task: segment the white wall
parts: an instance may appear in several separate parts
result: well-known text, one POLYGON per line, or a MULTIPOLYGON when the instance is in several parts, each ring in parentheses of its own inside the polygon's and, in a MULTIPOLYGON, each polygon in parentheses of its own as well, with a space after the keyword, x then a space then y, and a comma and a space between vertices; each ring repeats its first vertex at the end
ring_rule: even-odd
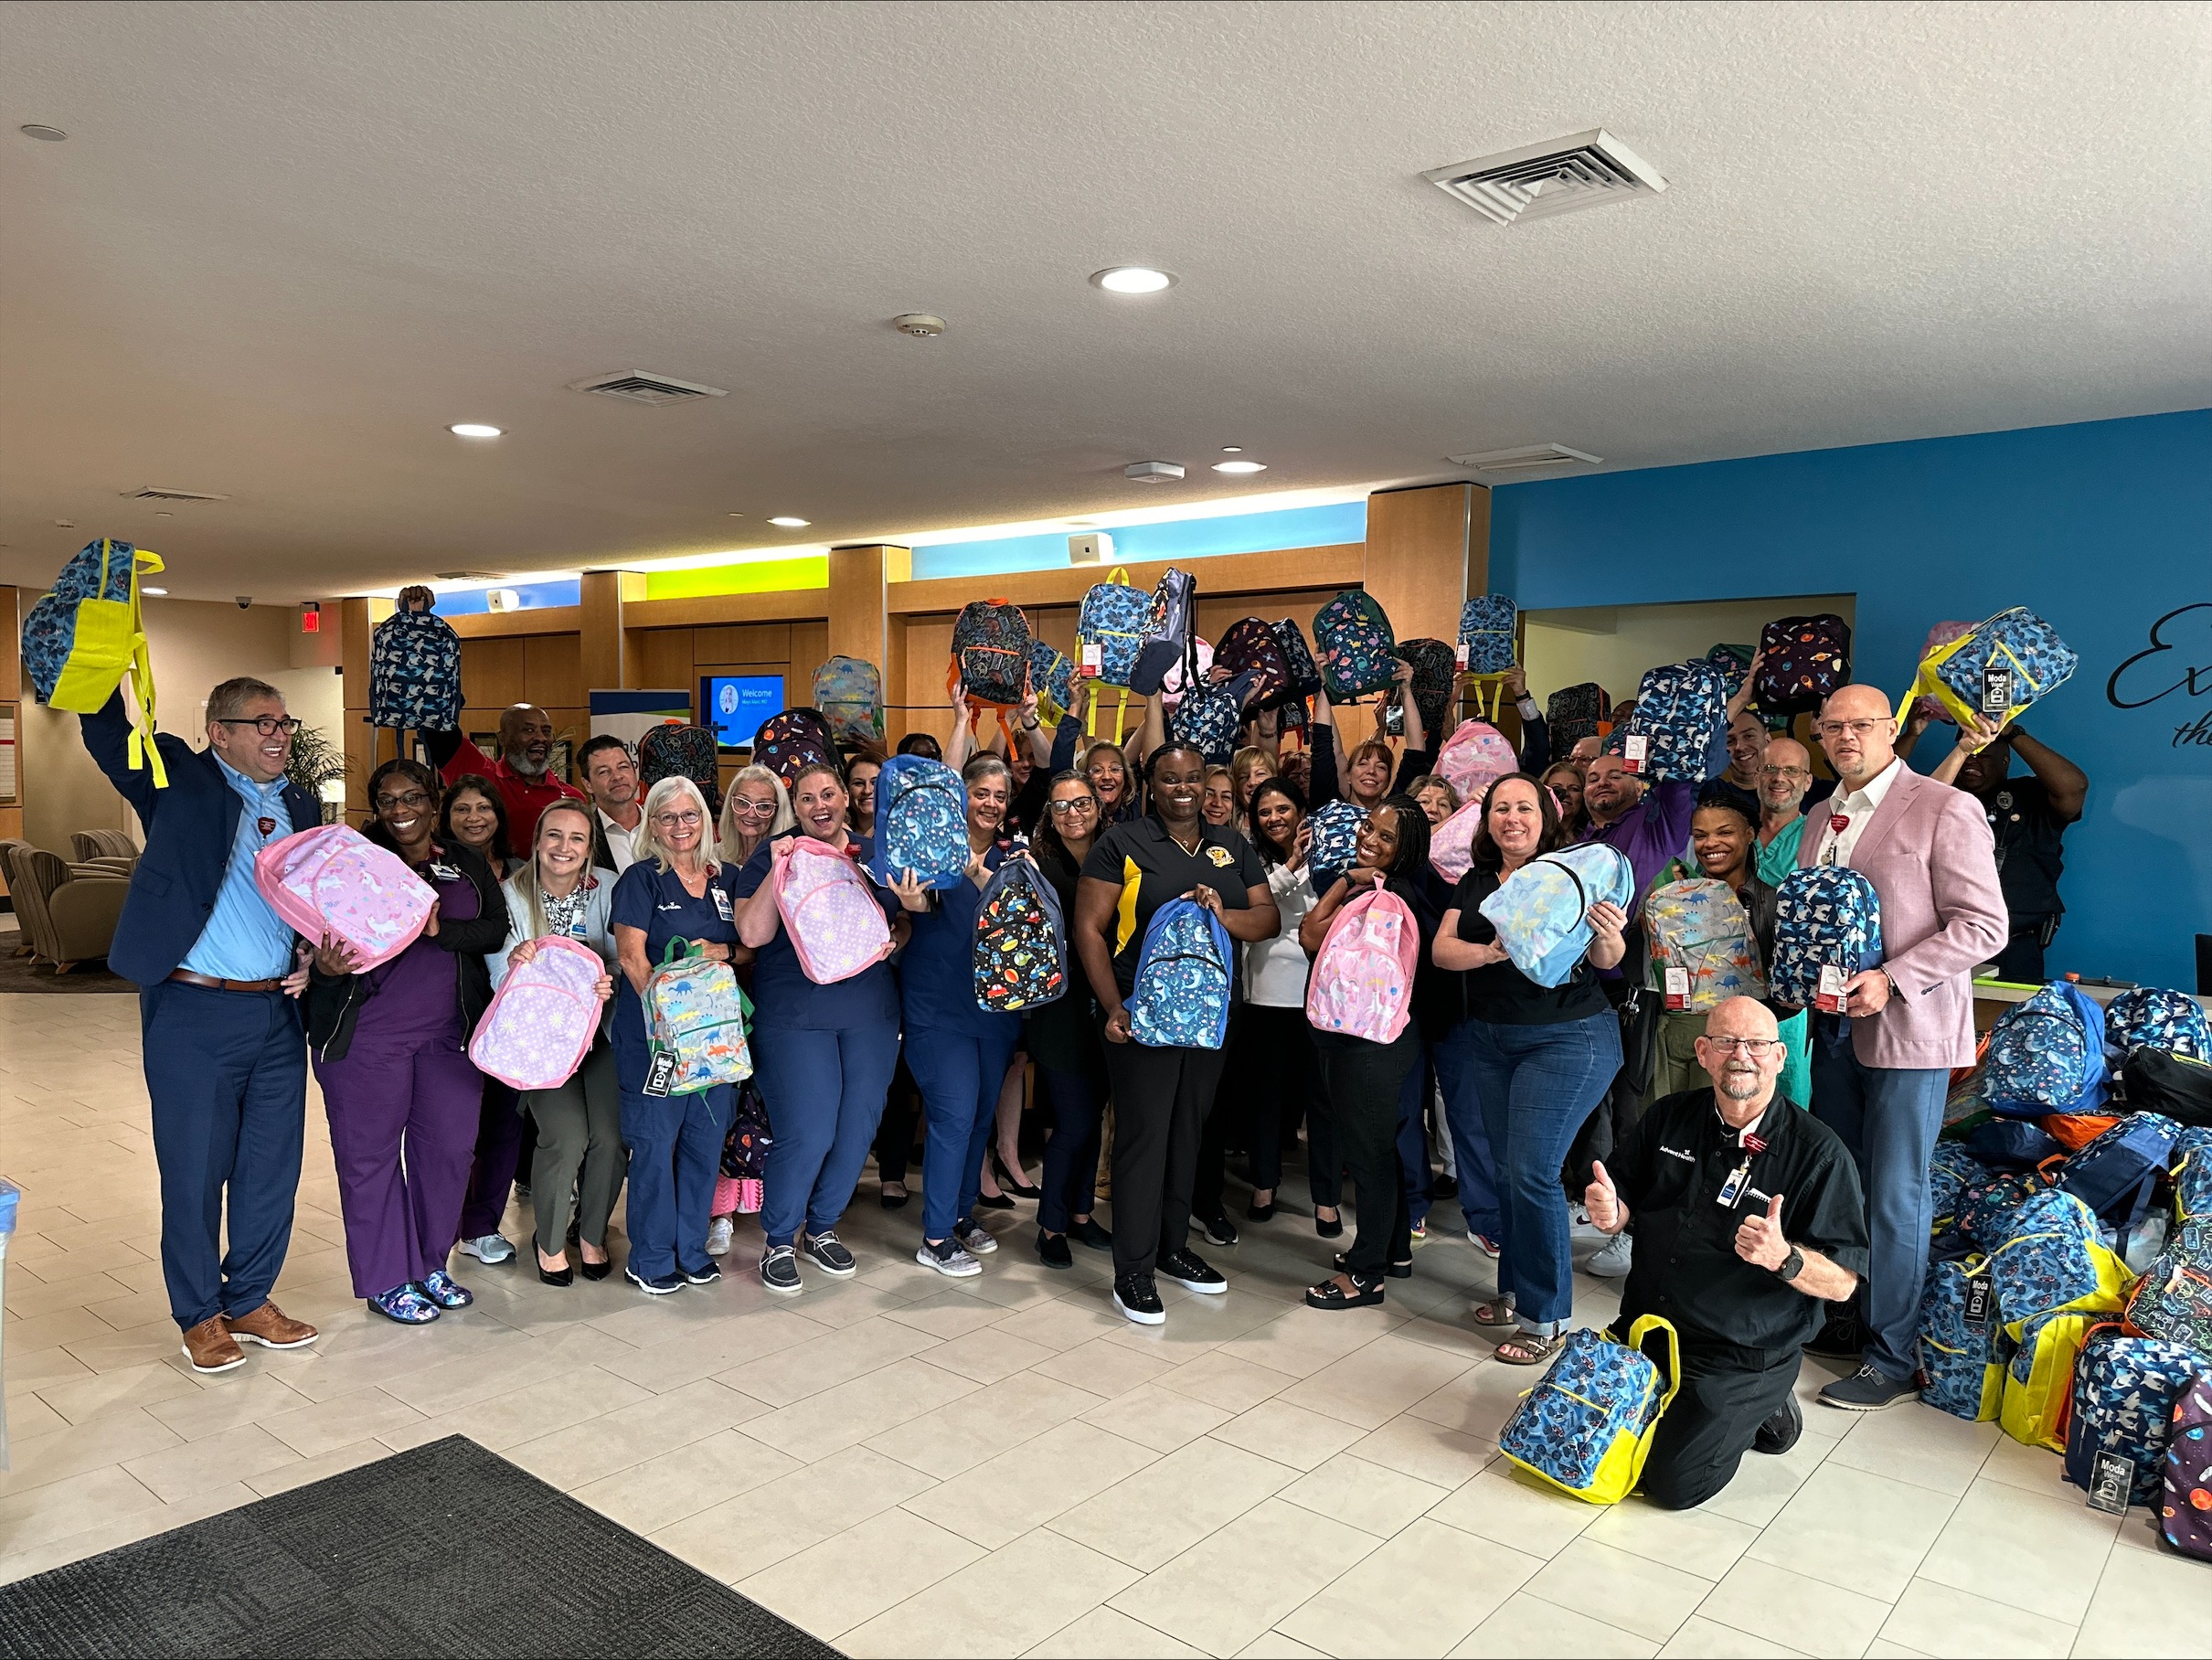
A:
POLYGON ((1779 617, 1834 612, 1855 623, 1856 596, 1834 594, 1729 601, 1709 601, 1524 612, 1523 659, 1532 694, 1540 705, 1553 690, 1594 680, 1617 702, 1635 697, 1643 672, 1653 667, 1701 656, 1716 644, 1755 644, 1765 623, 1779 617))

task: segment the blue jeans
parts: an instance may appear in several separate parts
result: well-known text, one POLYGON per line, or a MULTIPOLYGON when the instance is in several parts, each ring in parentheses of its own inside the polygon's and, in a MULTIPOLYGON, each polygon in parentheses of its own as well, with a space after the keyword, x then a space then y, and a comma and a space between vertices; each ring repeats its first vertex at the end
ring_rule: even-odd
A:
POLYGON ((1491 1147, 1479 1102, 1473 1055, 1473 1022, 1462 1022, 1437 1040, 1431 1052, 1444 1098, 1447 1126, 1452 1139, 1458 1182, 1458 1199, 1469 1233, 1495 1242, 1502 1238, 1503 1226, 1491 1147))
POLYGON ((1812 1047, 1813 1112, 1836 1133, 1855 1158, 1865 1194, 1872 1260, 1862 1303, 1871 1338, 1862 1358, 1891 1380, 1909 1379, 1918 1369, 1918 1317, 1933 1219, 1926 1168, 1941 1125, 1949 1079, 1948 1069, 1886 1069, 1863 1066, 1848 1046, 1836 1055, 1816 1035, 1812 1047))
POLYGON ((626 1088, 622 1091, 621 1127, 622 1139, 631 1150, 625 1221, 630 1240, 628 1270, 643 1279, 663 1278, 685 1266, 704 1266, 713 1191, 734 1106, 734 1088, 721 1085, 697 1093, 654 1097, 626 1088))
POLYGON ((753 1038, 757 1077, 768 1110, 773 1139, 767 1164, 762 1226, 769 1245, 795 1245, 802 1226, 814 1234, 834 1229, 852 1197, 879 1123, 899 1051, 898 1023, 887 1019, 842 1028, 808 1029, 762 1025, 753 1038))
POLYGON ((1000 1021, 1000 1028, 983 1036, 909 1026, 905 1038, 905 1057, 923 1098, 926 1136, 922 1173, 924 1194, 922 1225, 925 1240, 941 1241, 951 1237, 955 1226, 968 1221, 980 1192, 982 1163, 991 1141, 1000 1091, 1020 1034, 1017 1021, 1000 1021))
POLYGON ((1101 1082, 1089 1074, 1040 1068, 1044 1087, 1053 1111, 1053 1125, 1044 1153, 1037 1212, 1038 1227, 1048 1233, 1066 1233, 1073 1216, 1090 1216, 1094 1204, 1103 1091, 1101 1082))
POLYGON ((1559 1173, 1577 1133, 1604 1096, 1622 1064, 1618 1019, 1610 1009, 1579 1020, 1548 1025, 1514 1025, 1469 1020, 1471 1069, 1487 1136, 1504 1182, 1498 1275, 1500 1293, 1512 1295, 1522 1329, 1548 1336, 1569 1316, 1572 1306, 1569 1224, 1559 1173))

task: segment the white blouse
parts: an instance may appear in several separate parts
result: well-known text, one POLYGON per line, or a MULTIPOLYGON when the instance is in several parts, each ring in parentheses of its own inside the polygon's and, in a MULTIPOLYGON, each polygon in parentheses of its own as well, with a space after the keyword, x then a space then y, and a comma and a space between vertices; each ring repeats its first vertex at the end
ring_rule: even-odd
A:
POLYGON ((1298 939, 1300 923, 1315 904, 1308 870, 1278 865, 1268 868, 1268 882, 1281 920, 1277 936, 1246 946, 1246 998, 1252 1005, 1274 1007, 1303 1007, 1310 962, 1298 939))

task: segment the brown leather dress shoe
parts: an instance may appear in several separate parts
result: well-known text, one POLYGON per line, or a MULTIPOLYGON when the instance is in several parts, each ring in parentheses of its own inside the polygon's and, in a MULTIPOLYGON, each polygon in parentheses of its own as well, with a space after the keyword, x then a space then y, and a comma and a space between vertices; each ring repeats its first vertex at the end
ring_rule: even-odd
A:
POLYGON ((220 1373, 242 1365, 246 1358, 242 1350, 230 1335, 223 1317, 217 1314, 197 1325, 183 1333, 183 1350, 196 1372, 206 1374, 220 1373))
POLYGON ((312 1344, 319 1335, 315 1326, 285 1315, 271 1300, 244 1315, 227 1317, 225 1323, 230 1335, 236 1338, 276 1349, 291 1349, 312 1344))

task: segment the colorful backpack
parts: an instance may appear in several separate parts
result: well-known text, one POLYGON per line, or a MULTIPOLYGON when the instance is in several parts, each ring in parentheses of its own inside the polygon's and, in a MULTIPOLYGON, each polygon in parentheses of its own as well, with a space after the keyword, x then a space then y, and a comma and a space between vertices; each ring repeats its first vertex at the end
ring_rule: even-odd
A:
POLYGON ((2109 1473, 2113 1460, 2130 1466, 2126 1473, 2110 1472, 2124 1480, 2128 1503, 2154 1504, 2161 1485, 2174 1409, 2199 1371, 2207 1366, 2206 1358, 2184 1345, 2122 1333, 2116 1328, 2100 1326, 2089 1335, 2077 1362, 2064 1450, 2064 1479, 2086 1491, 2096 1491, 2102 1463, 2109 1473))
POLYGON ((1029 685, 1037 694, 1039 718, 1048 725, 1055 725, 1068 714, 1073 706, 1074 663, 1066 655, 1042 640, 1032 638, 1029 649, 1029 685))
POLYGON ((1519 761, 1510 742, 1492 724, 1476 718, 1462 722, 1442 744, 1436 761, 1436 773, 1451 784, 1463 803, 1479 805, 1496 779, 1518 771, 1519 761))
POLYGON ((1246 700, 1251 682, 1249 670, 1220 685, 1202 683, 1183 694, 1168 716, 1167 728, 1176 741, 1195 747, 1209 764, 1227 764, 1233 757, 1246 715, 1246 700))
POLYGON ((2111 1095, 2102 1008, 2073 982, 2058 981, 2046 985, 2026 1001, 2008 1007, 1993 1027, 1984 1076, 1984 1094, 1993 1112, 2009 1117, 2039 1117, 2052 1112, 2094 1112, 2111 1095))
POLYGON ((2132 1277, 2119 1258, 2100 1240, 2096 1217, 2079 1197, 2059 1190, 2047 1190, 2026 1199, 2012 1214, 2010 1238, 1989 1255, 1990 1269, 1995 1286, 1999 1310, 2009 1333, 2018 1341, 2028 1321, 2048 1314, 2083 1312, 2118 1314, 2132 1277))
POLYGON ((1128 584, 1126 569, 1115 567, 1106 581, 1090 586, 1079 602, 1078 616, 1078 656, 1080 672, 1113 687, 1128 688, 1150 616, 1151 598, 1143 591, 1128 584))
POLYGON ((428 611, 399 611, 378 624, 371 637, 369 699, 370 723, 377 727, 436 731, 458 730, 464 701, 461 682, 461 640, 450 624, 428 611))
POLYGON ((1347 900, 1333 920, 1308 978, 1305 1011, 1312 1027, 1386 1044, 1395 1041, 1407 1027, 1420 945, 1418 923, 1404 900, 1378 885, 1347 900))
POLYGON ((1498 941, 1520 972, 1538 985, 1555 988, 1569 980, 1590 947, 1593 933, 1586 916, 1592 906, 1603 900, 1627 910, 1634 894, 1634 876, 1628 858, 1611 845, 1592 842, 1575 845, 1534 857, 1512 873, 1480 906, 1481 913, 1494 925, 1498 941))
POLYGON ((2066 1422, 2070 1410, 2075 1364, 2090 1331, 2110 1320, 2100 1313, 2068 1312, 2040 1315, 2027 1323, 2008 1366, 1998 1419, 2004 1431, 2019 1442, 2064 1452, 2066 1422))
MULTIPOLYGON (((38 704, 80 714, 97 713, 117 691, 126 672, 131 675, 139 718, 131 728, 128 743, 130 767, 149 766, 156 788, 167 786, 165 765, 150 737, 155 730, 155 694, 141 608, 140 577, 165 569, 160 555, 105 537, 77 552, 22 622, 21 667, 38 704)), ((451 671, 458 697, 458 654, 451 671)))
POLYGON ((2148 1209, 2154 1187, 2167 1167, 2182 1126, 2158 1113, 2141 1112, 2125 1116, 2068 1157, 2059 1170, 2058 1186, 2082 1199, 2102 1223, 2123 1233, 2133 1227, 2148 1209))
POLYGON ((1583 682, 1554 692, 1547 702, 1547 725, 1552 754, 1567 756, 1582 739, 1601 737, 1611 728, 1611 705, 1608 693, 1594 682, 1583 682))
POLYGON ((1257 617, 1246 617, 1229 625, 1215 653, 1214 663, 1235 676, 1248 673, 1252 676, 1246 707, 1252 712, 1259 713, 1277 708, 1293 695, 1291 666, 1273 626, 1257 617))
POLYGON ((1760 640, 1761 661, 1753 693, 1760 710, 1767 715, 1792 715, 1813 711, 1827 697, 1850 680, 1851 629, 1838 614, 1824 613, 1779 619, 1765 625, 1760 640))
POLYGON ((747 1038, 748 1006, 730 964, 707 959, 701 947, 681 938, 669 940, 663 961, 648 976, 641 996, 646 1030, 654 1056, 644 1093, 675 1095, 690 1094, 750 1079, 753 1070, 747 1038))
POLYGON ((1653 889, 1644 901, 1643 918, 1649 952, 1652 986, 1663 993, 1666 1008, 1709 1011, 1728 998, 1739 995, 1763 1000, 1767 995, 1749 916, 1739 898, 1722 881, 1690 878, 1653 889))
POLYGON ((788 709, 772 717, 759 727, 751 749, 751 762, 767 767, 790 790, 800 772, 809 766, 834 761, 826 725, 813 709, 788 709))
POLYGON ((835 737, 863 746, 879 743, 885 734, 881 676, 876 665, 857 658, 837 654, 825 660, 814 672, 811 685, 814 705, 826 716, 835 737))
POLYGON ((1430 864, 1446 881, 1456 884, 1473 866, 1473 843, 1481 825, 1484 803, 1480 798, 1467 802, 1431 831, 1430 856, 1430 864))
POLYGON ((1426 748, 1436 749, 1451 723, 1453 697, 1458 686, 1454 648, 1441 640, 1418 637, 1398 643, 1393 654, 1412 666, 1411 689, 1423 729, 1426 748))
POLYGON ((1952 1230, 1983 1252, 1994 1251, 2015 1234, 2014 1218, 2023 1204, 2049 1188, 2050 1183, 2047 1173, 2032 1171, 1999 1174, 1985 1180, 1967 1183, 1958 1194, 1952 1230))
POLYGON ((1214 647, 1204 637, 1193 635, 1190 659, 1186 661, 1180 659, 1170 665, 1163 676, 1157 696, 1164 710, 1174 711, 1185 693, 1187 668, 1191 671, 1187 676, 1191 682, 1203 686, 1214 664, 1214 647))
POLYGON ((1508 596, 1492 593, 1465 600, 1462 609, 1457 635, 1456 666, 1462 671, 1483 676, 1503 675, 1516 660, 1516 606, 1508 596))
POLYGON ((1323 689, 1322 676, 1303 631, 1294 618, 1282 618, 1269 624, 1284 655, 1290 685, 1290 699, 1298 700, 1313 697, 1323 689))
POLYGON ((1541 1381, 1520 1399, 1498 1437, 1500 1449, 1512 1463, 1551 1486, 1590 1504, 1616 1504, 1634 1491, 1658 1422, 1680 1386, 1679 1343, 1672 1323, 1648 1314, 1632 1324, 1625 1345, 1588 1327, 1571 1331, 1541 1381), (1647 1334, 1655 1329, 1665 1332, 1670 1357, 1665 1375, 1641 1350, 1647 1334))
POLYGON ((1622 740, 1642 736, 1646 746, 1638 774, 1654 782, 1685 781, 1697 782, 1705 779, 1707 757, 1715 731, 1725 722, 1728 694, 1725 678, 1714 665, 1701 660, 1654 668, 1643 676, 1636 704, 1622 740))
POLYGON ((1027 683, 1032 633, 1022 609, 1001 598, 969 601, 956 618, 952 638, 951 684, 962 686, 970 708, 992 708, 1004 710, 1022 704, 1027 683))
POLYGON ((884 761, 877 782, 877 827, 867 868, 879 886, 889 889, 909 870, 916 871, 925 888, 943 890, 962 880, 973 853, 967 834, 965 789, 959 773, 941 761, 916 755, 896 755, 884 761))
POLYGON ((521 1092, 558 1089, 580 1067, 600 1027, 603 1009, 596 987, 608 970, 598 952, 581 942, 561 935, 549 935, 536 941, 537 949, 528 962, 506 973, 468 1045, 469 1059, 477 1069, 521 1092))
POLYGON ((638 771, 641 798, 655 783, 667 777, 684 777, 696 783, 705 798, 710 817, 719 813, 721 793, 718 772, 718 741, 710 729, 692 724, 664 724, 649 728, 638 741, 638 771))
POLYGON ((1149 603, 1143 639, 1138 648, 1128 689, 1148 697, 1161 692, 1170 670, 1189 664, 1195 656, 1196 629, 1196 583, 1194 578, 1172 567, 1162 575, 1149 603))
POLYGON ((2160 1254, 2137 1281, 2129 1296, 2123 1315, 2130 1332, 2186 1346, 2212 1358, 2212 1260, 2193 1256, 2185 1244, 2160 1254))
POLYGON ((1920 1336, 1922 1367, 1927 1377, 1920 1396, 1924 1403, 1973 1423, 1997 1420, 2011 1346, 1998 1314, 1986 1257, 1930 1262, 1920 1314, 1920 1336))
POLYGON ((1938 1236, 1956 1227, 1961 1201, 1966 1190, 1988 1181, 1991 1173, 1969 1154, 1960 1142, 1939 1142, 1930 1155, 1929 1176, 1932 1221, 1931 1233, 1938 1236))
POLYGON ((1030 1010, 1059 999, 1068 990, 1063 922, 1058 897, 1048 882, 1042 880, 1027 857, 1005 858, 981 892, 976 920, 973 963, 975 996, 979 1008, 1000 1013, 1030 1010))
POLYGON ((1724 643, 1713 644, 1705 654, 1704 660, 1720 671, 1728 696, 1732 697, 1742 686, 1748 676, 1755 650, 1754 646, 1724 643))
POLYGON ((831 984, 855 976, 889 956, 892 945, 888 925, 874 892, 854 858, 813 836, 798 835, 776 890, 777 909, 804 974, 816 984, 831 984))
POLYGON ((1225 1043, 1230 990, 1231 952, 1227 931, 1218 918, 1193 900, 1179 898, 1158 907, 1146 929, 1127 1006, 1133 1039, 1148 1047, 1220 1048, 1225 1043))
POLYGON ((720 1176, 740 1185, 739 1209, 742 1214, 760 1210, 769 1153, 774 1142, 764 1099, 757 1086, 749 1080, 738 1087, 731 1125, 727 1134, 719 1165, 720 1176))
POLYGON ((2178 1053, 2146 1048, 2134 1052, 2126 1061, 2122 1073, 2127 1104, 2138 1110, 2154 1110, 2186 1126, 2212 1127, 2212 1060, 2199 1059, 2178 1053))
POLYGON ((2104 1008, 2104 1036, 2116 1069, 2139 1049, 2148 1048, 2202 1060, 2212 1058, 2212 1027, 2197 999, 2176 991, 2138 986, 2119 994, 2104 1008))
POLYGON ((421 934, 436 899, 435 890, 395 855, 345 825, 313 826, 281 838, 260 850, 254 860, 255 885, 281 920, 307 940, 317 941, 327 935, 353 949, 358 973, 398 956, 421 934))
POLYGON ((2212 1562, 2212 1367, 2201 1367, 2175 1404, 2169 1422, 2167 1446, 2159 1504, 2160 1532, 2167 1544, 2184 1555, 2212 1562))
POLYGON ((1931 696, 1956 723, 1977 715, 2005 724, 2068 679, 2079 665, 2079 658, 2046 621, 2017 606, 1994 615, 1922 659, 1912 692, 1931 696))
POLYGON ((1328 660, 1322 666, 1324 689, 1331 699, 1341 702, 1392 688, 1396 683, 1395 637, 1388 619, 1379 603, 1362 589, 1340 591, 1315 612, 1313 633, 1318 652, 1328 660))
MULTIPOLYGON (((1947 621, 1936 623, 1930 629, 1919 659, 1924 663, 1941 647, 1972 633, 1975 625, 1972 621, 1947 621)), ((1913 708, 1931 719, 1954 724, 1953 717, 1936 697, 1921 693, 1913 702, 1913 708)))
POLYGON ((1789 1006, 1810 1009, 1815 1006, 1823 967, 1834 967, 1845 977, 1879 965, 1883 958, 1878 899, 1871 882, 1862 873, 1843 865, 1822 865, 1791 869, 1778 886, 1773 954, 1768 975, 1771 996, 1789 1006))

